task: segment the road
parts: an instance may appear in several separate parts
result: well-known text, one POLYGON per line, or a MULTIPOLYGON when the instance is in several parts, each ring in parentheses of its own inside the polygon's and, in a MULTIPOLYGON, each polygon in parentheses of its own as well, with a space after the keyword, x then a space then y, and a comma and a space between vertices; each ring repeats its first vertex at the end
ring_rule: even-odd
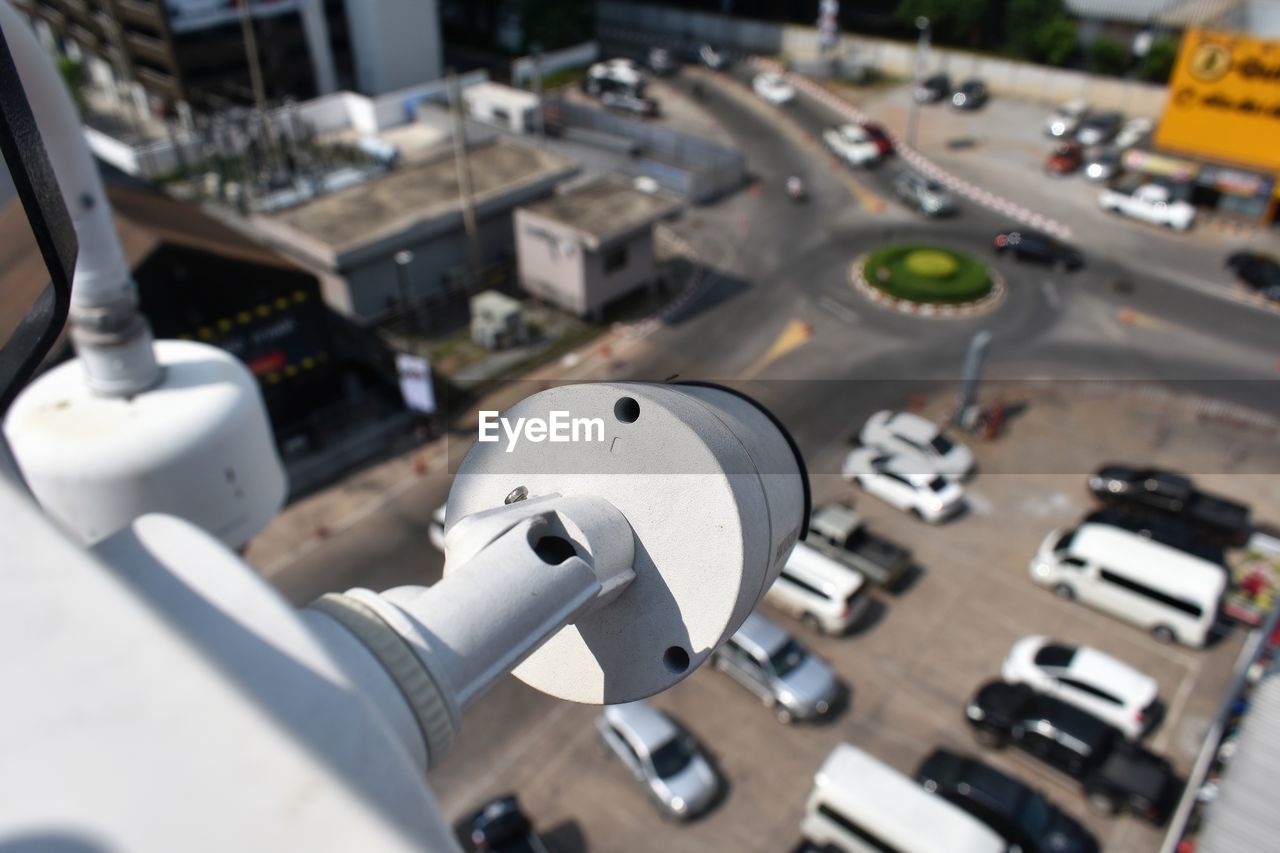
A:
MULTIPOLYGON (((670 377, 732 382, 766 403, 792 431, 820 488, 828 488, 838 472, 844 441, 870 413, 955 384, 969 339, 981 328, 993 332, 988 375, 1015 396, 1020 382, 1103 380, 1170 387, 1280 415, 1280 396, 1270 392, 1277 371, 1276 316, 1149 273, 1141 259, 1152 244, 1140 230, 1129 229, 1131 244, 1093 254, 1079 273, 1064 274, 993 259, 1008 281, 1008 296, 992 314, 966 319, 923 319, 895 313, 865 300, 848 283, 849 264, 861 253, 890 241, 922 239, 987 257, 991 237, 1009 223, 984 208, 966 203, 959 218, 925 223, 893 205, 880 214, 859 208, 843 182, 829 178, 830 162, 820 147, 778 130, 786 120, 812 139, 837 119, 822 105, 803 97, 780 118, 724 88, 738 84, 722 80, 700 104, 744 150, 756 186, 714 206, 694 209, 672 227, 696 248, 709 273, 696 297, 646 339, 635 342, 589 377, 663 380, 670 377), (791 174, 805 175, 812 194, 808 204, 794 204, 782 189, 791 174)), ((440 558, 426 541, 430 514, 444 499, 449 479, 438 473, 421 479, 316 548, 281 568, 275 581, 296 596, 358 583, 378 588, 404 582, 429 583, 439 577, 440 558)), ((506 678, 469 713, 453 756, 431 776, 449 812, 456 813, 544 750, 546 737, 566 737, 565 757, 589 738, 590 710, 559 703, 506 678)), ((1081 474, 1086 464, 1031 457, 1018 459, 1013 474, 1081 474)), ((869 190, 889 196, 890 167, 855 174, 869 190)), ((825 737, 803 735, 807 762, 828 747, 825 737)), ((672 82, 692 98, 687 79, 672 82)), ((591 766, 582 775, 609 771, 591 766)))

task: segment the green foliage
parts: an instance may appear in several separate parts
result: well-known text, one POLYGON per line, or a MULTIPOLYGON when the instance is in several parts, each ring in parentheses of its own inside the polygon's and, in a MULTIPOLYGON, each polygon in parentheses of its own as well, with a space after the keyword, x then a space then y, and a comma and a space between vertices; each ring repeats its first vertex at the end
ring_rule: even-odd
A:
POLYGON ((59 73, 78 108, 83 110, 85 106, 83 90, 88 81, 88 74, 83 62, 71 59, 64 56, 58 56, 56 60, 59 73))
POLYGON ((1053 22, 1064 17, 1065 9, 1062 0, 1008 0, 1004 9, 1004 20, 1005 50, 1012 55, 1026 59, 1038 59, 1037 40, 1039 33, 1047 26, 1053 22))
POLYGON ((934 247, 915 245, 891 245, 871 253, 863 263, 863 276, 868 284, 901 299, 928 304, 957 304, 975 301, 990 293, 992 286, 988 273, 982 264, 968 255, 934 247), (941 267, 932 267, 924 274, 912 267, 919 267, 921 256, 944 255, 954 262, 954 267, 947 275, 940 275, 941 267), (914 255, 915 263, 908 262, 914 255))
POLYGON ((571 46, 592 38, 594 31, 594 4, 575 0, 526 0, 522 16, 526 50, 537 44, 544 51, 552 51, 571 46))
POLYGON ((991 0, 903 0, 898 5, 897 16, 904 23, 914 28, 916 19, 922 16, 929 19, 932 32, 939 42, 974 44, 980 43, 983 25, 988 21, 991 9, 991 0))
POLYGON ((1115 76, 1123 74, 1128 64, 1129 56, 1126 47, 1117 40, 1104 36, 1099 36, 1090 47, 1088 54, 1088 67, 1093 73, 1115 76))
POLYGON ((1166 83, 1171 75, 1179 47, 1179 43, 1177 39, 1170 37, 1162 37, 1153 42, 1138 68, 1138 76, 1143 80, 1155 83, 1166 83))
POLYGON ((1059 66, 1065 64, 1076 53, 1078 40, 1076 22, 1062 15, 1046 23, 1036 31, 1033 41, 1033 58, 1048 65, 1059 66))

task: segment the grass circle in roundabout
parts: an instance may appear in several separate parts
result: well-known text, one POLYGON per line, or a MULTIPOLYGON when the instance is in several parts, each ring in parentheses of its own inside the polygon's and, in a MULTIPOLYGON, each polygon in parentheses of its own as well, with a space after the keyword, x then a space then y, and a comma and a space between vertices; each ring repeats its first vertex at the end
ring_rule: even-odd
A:
POLYGON ((861 273, 866 284, 898 300, 931 305, 963 305, 978 302, 992 294, 993 280, 985 266, 967 254, 937 247, 911 244, 900 244, 885 247, 870 253, 863 259, 861 273))

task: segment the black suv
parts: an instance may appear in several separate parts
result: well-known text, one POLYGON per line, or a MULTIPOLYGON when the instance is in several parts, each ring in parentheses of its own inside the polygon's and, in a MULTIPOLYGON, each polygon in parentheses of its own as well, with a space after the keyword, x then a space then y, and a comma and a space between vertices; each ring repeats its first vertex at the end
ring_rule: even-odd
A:
POLYGON ((1025 229, 1007 231, 996 235, 993 241, 994 250, 1001 254, 1009 251, 1018 260, 1028 260, 1068 270, 1080 269, 1084 261, 1082 253, 1077 249, 1040 232, 1025 229))
POLYGON ((1099 843, 1080 823, 1053 804, 1038 791, 977 760, 940 749, 928 756, 917 771, 916 778, 929 791, 935 793, 973 815, 1001 835, 1013 849, 1029 853, 1099 853, 1099 843))
POLYGON ((1084 711, 1055 698, 1035 693, 1029 686, 995 681, 983 686, 964 710, 980 744, 999 748, 1010 742, 1081 783, 1091 808, 1101 814, 1113 814, 1125 807, 1156 825, 1163 825, 1175 805, 1182 787, 1168 761, 1125 739, 1121 732, 1084 711))

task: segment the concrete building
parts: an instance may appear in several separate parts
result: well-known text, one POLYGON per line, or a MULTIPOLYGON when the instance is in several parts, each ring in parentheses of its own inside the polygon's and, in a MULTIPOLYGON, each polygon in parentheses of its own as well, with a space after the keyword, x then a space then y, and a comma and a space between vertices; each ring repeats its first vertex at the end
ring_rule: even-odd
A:
POLYGON ((659 273, 654 246, 653 225, 681 209, 683 203, 672 194, 636 190, 630 181, 612 174, 543 201, 516 210, 516 244, 520 284, 527 292, 580 316, 601 317, 605 307, 640 288, 657 285, 659 273))
MULTIPOLYGON (((465 294, 458 290, 484 289, 483 282, 468 281, 469 242, 465 232, 458 171, 451 149, 447 145, 434 154, 405 165, 384 176, 249 222, 254 233, 319 275, 326 302, 337 311, 363 322, 376 322, 408 299, 418 302, 465 294), (412 252, 412 260, 400 267, 394 257, 402 251, 412 252)), ((487 266, 509 261, 514 255, 512 212, 519 206, 551 195, 557 184, 579 172, 576 163, 548 151, 499 138, 474 148, 469 157, 481 264, 487 266)))
MULTIPOLYGON (((251 103, 253 98, 239 3, 234 0, 13 0, 31 18, 46 42, 85 62, 91 78, 100 85, 134 81, 156 112, 171 110, 176 103, 187 103, 199 110, 213 110, 231 103, 251 103)), ((249 2, 266 97, 273 102, 286 97, 302 99, 349 89, 374 95, 440 77, 442 60, 438 13, 435 0, 239 0, 249 2)))

